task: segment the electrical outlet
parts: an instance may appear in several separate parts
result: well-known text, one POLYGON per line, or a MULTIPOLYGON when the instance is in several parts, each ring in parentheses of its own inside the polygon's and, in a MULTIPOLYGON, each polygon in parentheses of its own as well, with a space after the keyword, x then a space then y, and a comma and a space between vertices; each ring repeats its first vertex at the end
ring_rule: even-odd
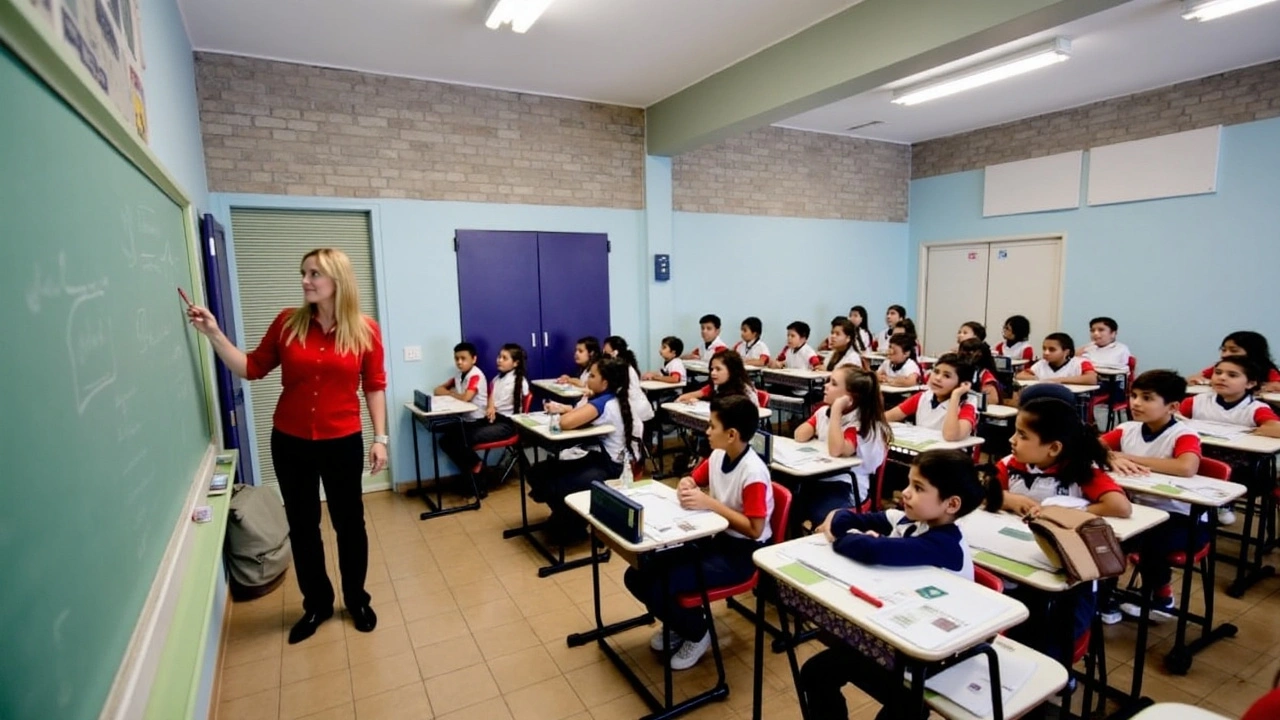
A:
POLYGON ((422 351, 421 346, 415 346, 405 346, 403 351, 404 357, 404 361, 409 362, 417 362, 422 360, 422 351))

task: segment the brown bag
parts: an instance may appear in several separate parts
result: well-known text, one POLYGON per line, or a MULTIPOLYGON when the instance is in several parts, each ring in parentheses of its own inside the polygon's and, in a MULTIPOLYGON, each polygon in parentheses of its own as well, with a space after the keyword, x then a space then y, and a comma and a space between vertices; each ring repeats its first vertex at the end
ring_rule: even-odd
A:
POLYGON ((1056 506, 1046 506, 1041 508, 1039 517, 1030 521, 1029 526, 1037 543, 1049 558, 1062 567, 1071 582, 1081 582, 1122 575, 1126 567, 1126 559, 1112 528, 1102 518, 1081 510, 1056 506))

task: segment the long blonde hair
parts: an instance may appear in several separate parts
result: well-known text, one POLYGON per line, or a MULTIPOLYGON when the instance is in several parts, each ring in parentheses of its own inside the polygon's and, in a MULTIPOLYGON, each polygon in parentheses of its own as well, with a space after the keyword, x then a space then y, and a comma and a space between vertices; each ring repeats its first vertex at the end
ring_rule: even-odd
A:
MULTIPOLYGON (((334 281, 335 293, 336 346, 339 354, 372 350, 372 332, 369 324, 360 312, 357 286, 351 262, 346 253, 339 249, 331 248, 317 248, 304 255, 300 263, 300 267, 310 258, 315 258, 321 273, 334 281)), ((307 303, 294 310, 285 324, 285 345, 296 339, 304 346, 310 323, 316 312, 315 304, 307 303)))

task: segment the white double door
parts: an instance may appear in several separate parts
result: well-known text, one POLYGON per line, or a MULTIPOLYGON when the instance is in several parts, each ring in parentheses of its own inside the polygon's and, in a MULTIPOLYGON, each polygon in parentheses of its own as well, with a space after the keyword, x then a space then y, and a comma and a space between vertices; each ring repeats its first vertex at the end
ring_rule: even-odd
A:
POLYGON ((955 334, 962 323, 975 320, 983 323, 988 331, 987 341, 993 347, 1001 341, 1001 330, 1005 320, 1016 313, 1026 316, 1031 324, 1031 341, 1037 348, 1043 336, 1060 328, 1062 240, 1058 236, 1026 240, 927 245, 921 275, 923 294, 923 343, 927 354, 936 356, 955 346, 955 334))

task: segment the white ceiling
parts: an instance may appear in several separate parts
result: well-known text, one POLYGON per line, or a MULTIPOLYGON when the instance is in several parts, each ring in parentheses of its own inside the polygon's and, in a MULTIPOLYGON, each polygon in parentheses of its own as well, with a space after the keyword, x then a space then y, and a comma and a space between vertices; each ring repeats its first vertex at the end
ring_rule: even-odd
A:
POLYGON ((1280 58, 1280 2, 1205 23, 1182 20, 1177 0, 1133 0, 1129 3, 965 60, 791 118, 777 125, 793 128, 908 143, 941 137, 1137 92, 1280 58), (1044 42, 1059 34, 1072 39, 1072 59, 1016 78, 910 107, 891 104, 892 90, 987 58, 1044 42), (848 132, 848 127, 880 119, 885 123, 848 132))
POLYGON ((488 30, 483 23, 491 0, 179 0, 194 49, 258 57, 640 107, 647 106, 859 2, 855 0, 556 0, 527 34, 488 30))

